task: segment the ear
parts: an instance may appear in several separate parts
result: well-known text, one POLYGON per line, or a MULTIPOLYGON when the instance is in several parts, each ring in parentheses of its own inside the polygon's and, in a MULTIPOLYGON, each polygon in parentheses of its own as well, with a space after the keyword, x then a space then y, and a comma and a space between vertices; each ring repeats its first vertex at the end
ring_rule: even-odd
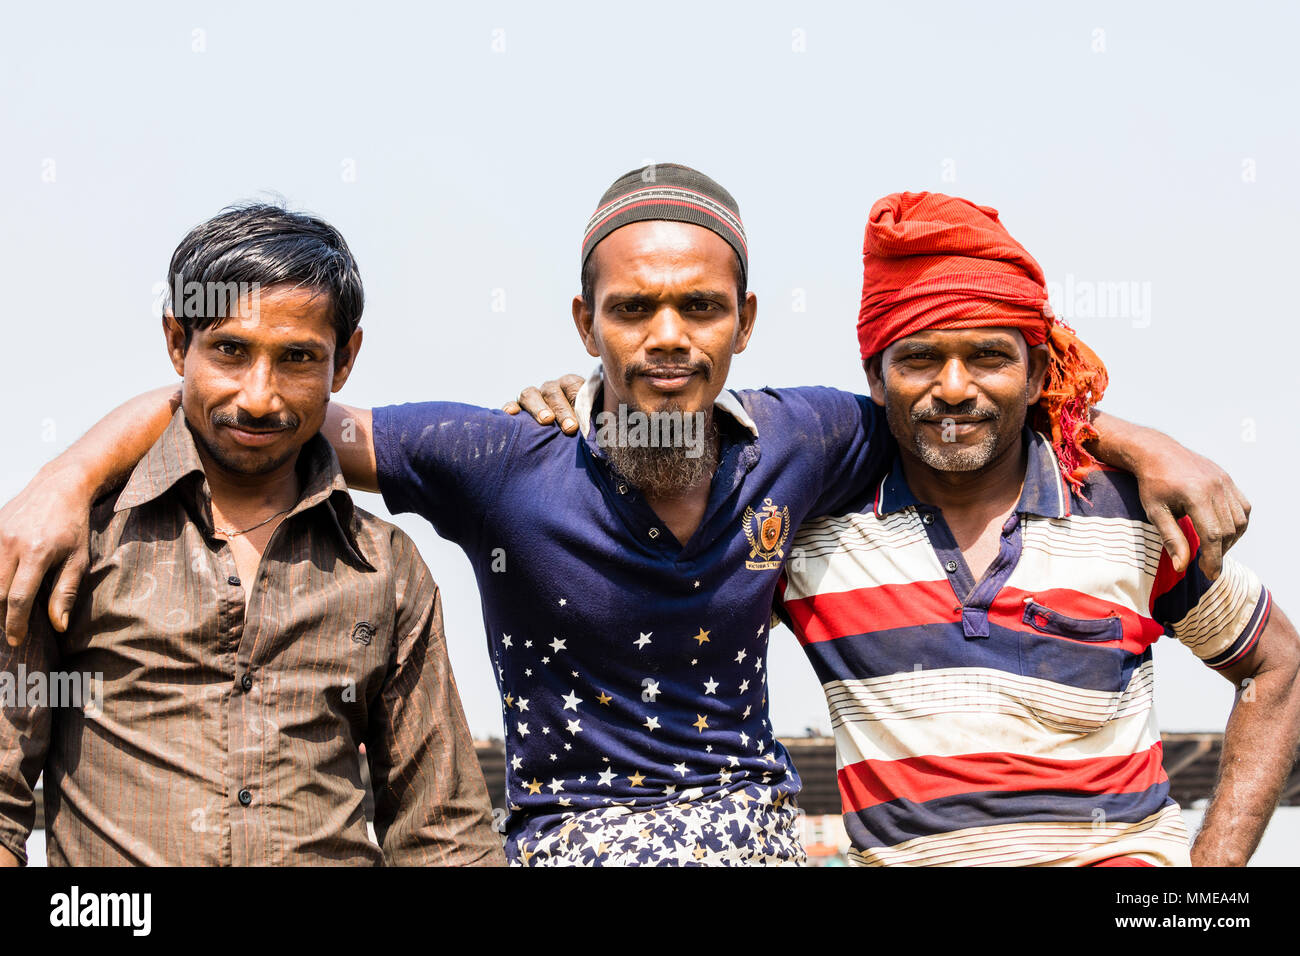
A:
POLYGON ((885 404, 885 388, 882 371, 883 352, 874 355, 864 361, 863 366, 867 376, 871 398, 876 405, 883 407, 885 404))
POLYGON ((739 330, 733 353, 738 354, 745 351, 756 321, 757 301, 755 293, 747 292, 739 314, 739 330))
POLYGON ((349 339, 344 348, 335 352, 334 367, 334 374, 330 392, 336 393, 343 387, 349 377, 362 343, 363 335, 362 329, 358 327, 349 339))
POLYGON ((590 356, 599 358, 600 354, 594 331, 594 315, 587 308, 581 295, 577 295, 572 302, 572 314, 575 326, 590 356))
POLYGON ((1050 358, 1049 349, 1045 344, 1029 347, 1028 352, 1028 386, 1027 405, 1031 406, 1037 403, 1041 397, 1050 358))
POLYGON ((171 309, 167 309, 162 318, 162 322, 169 356, 178 375, 184 377, 185 373, 184 362, 186 350, 185 332, 175 318, 171 309))

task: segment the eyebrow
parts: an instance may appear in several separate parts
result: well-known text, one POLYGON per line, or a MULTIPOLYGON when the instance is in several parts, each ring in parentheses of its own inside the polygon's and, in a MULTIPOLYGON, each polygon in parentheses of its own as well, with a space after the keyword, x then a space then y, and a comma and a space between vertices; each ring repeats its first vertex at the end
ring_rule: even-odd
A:
MULTIPOLYGON (((969 345, 971 351, 988 350, 998 350, 1008 352, 1016 351, 1015 347, 1008 337, 995 337, 977 339, 969 345)), ((900 351, 906 355, 936 351, 940 349, 938 343, 928 342, 905 342, 900 347, 900 351)))
POLYGON ((1006 349, 1014 349, 1014 343, 1010 336, 990 336, 990 337, 978 340, 973 343, 973 347, 977 349, 995 348, 1006 349))
MULTIPOLYGON (((327 347, 325 342, 321 340, 296 340, 279 345, 283 349, 288 350, 321 351, 327 347)), ((231 333, 222 333, 218 330, 214 332, 212 339, 213 343, 227 342, 243 346, 250 345, 250 340, 242 335, 231 333)))
MULTIPOLYGON (((730 301, 730 294, 726 292, 712 289, 691 289, 680 295, 668 297, 682 300, 707 299, 723 302, 730 301)), ((639 292, 630 292, 611 291, 605 294, 608 299, 624 302, 647 303, 660 299, 661 297, 639 292)))

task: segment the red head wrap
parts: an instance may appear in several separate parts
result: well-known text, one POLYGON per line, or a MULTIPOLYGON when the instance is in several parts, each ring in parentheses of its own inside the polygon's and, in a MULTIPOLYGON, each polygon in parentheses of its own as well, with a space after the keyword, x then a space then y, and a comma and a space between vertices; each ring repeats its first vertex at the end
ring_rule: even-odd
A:
POLYGON ((864 279, 858 333, 863 360, 901 339, 925 330, 1009 326, 1022 332, 1029 346, 1048 344, 1049 363, 1042 396, 1030 415, 1030 425, 1050 433, 1067 480, 1078 489, 1084 475, 1098 463, 1081 445, 1097 435, 1090 423, 1090 407, 1101 399, 1108 381, 1105 367, 1093 351, 1052 315, 1041 267, 1001 224, 996 210, 939 193, 894 193, 874 203, 867 223, 864 247, 864 279))

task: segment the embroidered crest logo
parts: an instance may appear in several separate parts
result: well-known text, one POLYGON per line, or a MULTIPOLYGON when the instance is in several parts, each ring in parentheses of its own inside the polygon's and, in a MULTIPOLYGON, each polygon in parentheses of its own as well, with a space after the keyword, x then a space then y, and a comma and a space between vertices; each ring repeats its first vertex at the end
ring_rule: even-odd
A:
POLYGON ((788 507, 782 507, 779 511, 770 498, 765 498, 762 507, 756 511, 751 507, 747 507, 742 518, 743 531, 750 546, 749 558, 746 562, 746 568, 753 570, 769 570, 779 568, 784 557, 783 548, 789 533, 789 520, 788 507))
POLYGON ((351 638, 354 642, 364 645, 369 646, 376 633, 375 627, 367 621, 357 623, 352 633, 351 638))

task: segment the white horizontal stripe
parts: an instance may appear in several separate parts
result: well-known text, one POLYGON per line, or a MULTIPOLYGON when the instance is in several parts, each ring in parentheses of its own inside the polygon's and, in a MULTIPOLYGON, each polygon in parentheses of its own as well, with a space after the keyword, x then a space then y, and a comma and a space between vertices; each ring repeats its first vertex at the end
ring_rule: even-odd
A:
POLYGON ((702 206, 727 223, 744 240, 744 230, 740 220, 725 206, 706 195, 683 187, 663 186, 648 186, 623 195, 595 212, 590 219, 584 232, 584 244, 597 224, 619 213, 626 207, 635 203, 651 201, 682 201, 702 206))
POLYGON ((1124 699, 1123 713, 1091 725, 1089 729, 1078 729, 1047 721, 1020 701, 1004 698, 993 705, 924 713, 913 712, 910 716, 881 712, 874 716, 845 703, 831 704, 838 768, 867 760, 896 760, 920 756, 950 757, 976 753, 1002 753, 1067 760, 1125 756, 1151 749, 1160 739, 1152 705, 1150 669, 1140 679, 1136 677, 1124 699))
POLYGON ((1105 721, 1123 703, 1129 711, 1135 698, 1150 698, 1153 668, 1149 660, 1135 670, 1125 688, 1109 691, 1074 687, 1047 680, 989 668, 974 667, 919 669, 872 678, 831 681, 822 685, 833 714, 860 719, 906 718, 947 713, 1018 710, 1027 717, 1045 717, 1064 722, 1105 721))
POLYGON ((1057 730, 1017 714, 990 713, 949 715, 945 717, 870 722, 846 721, 835 726, 837 765, 843 767, 866 760, 898 760, 918 756, 950 757, 979 753, 1000 753, 1065 760, 1082 760, 1126 756, 1148 750, 1161 739, 1151 710, 1114 719, 1099 730, 1088 734, 1057 730))
POLYGON ((1066 519, 1032 519, 1024 527, 1022 556, 1006 585, 1031 593, 1052 589, 1067 588, 1126 609, 1144 617, 1150 617, 1149 603, 1158 563, 1158 551, 1152 552, 1146 525, 1128 519, 1071 517, 1066 519), (1093 526, 1087 537, 1079 538, 1063 534, 1059 524, 1093 526))
POLYGON ((909 865, 914 866, 1081 865, 1112 857, 1139 853, 1152 856, 1168 865, 1190 865, 1187 832, 1177 806, 1169 805, 1142 821, 1131 823, 1093 822, 1018 823, 966 829, 912 840, 890 847, 851 850, 850 860, 860 865, 909 865))
POLYGON ((837 593, 885 585, 899 585, 922 581, 944 580, 946 576, 914 512, 905 512, 880 520, 871 515, 853 515, 834 520, 836 524, 827 526, 824 519, 813 523, 815 527, 804 526, 794 538, 790 560, 786 564, 788 584, 784 600, 791 601, 817 594, 837 593))

